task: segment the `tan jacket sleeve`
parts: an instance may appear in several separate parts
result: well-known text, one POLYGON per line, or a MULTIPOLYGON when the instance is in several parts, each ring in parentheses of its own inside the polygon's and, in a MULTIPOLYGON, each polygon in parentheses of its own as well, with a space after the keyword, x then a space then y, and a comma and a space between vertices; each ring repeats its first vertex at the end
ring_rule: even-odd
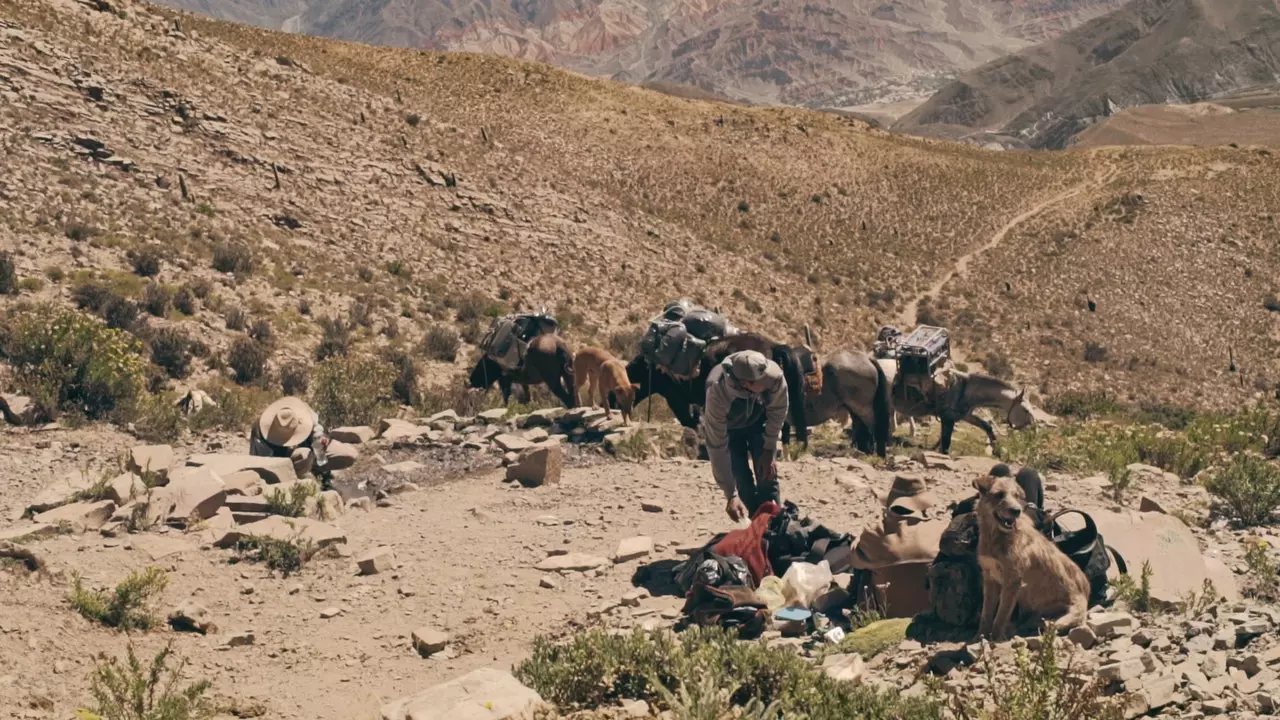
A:
POLYGON ((727 445, 727 417, 731 404, 725 385, 725 371, 718 366, 709 374, 706 390, 706 399, 701 419, 701 427, 706 444, 713 477, 727 499, 731 499, 737 495, 736 482, 733 477, 730 457, 727 445))

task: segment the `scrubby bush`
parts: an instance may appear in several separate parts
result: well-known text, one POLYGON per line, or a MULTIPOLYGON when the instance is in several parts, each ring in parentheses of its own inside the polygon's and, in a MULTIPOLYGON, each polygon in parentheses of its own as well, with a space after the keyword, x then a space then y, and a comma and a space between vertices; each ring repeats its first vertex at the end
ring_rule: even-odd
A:
POLYGON ((198 310, 198 305, 195 293, 190 285, 183 285, 173 295, 173 307, 185 315, 190 316, 195 315, 198 310))
POLYGON ((1259 456, 1246 453, 1240 453, 1233 457, 1228 465, 1214 472, 1205 482, 1206 489, 1220 500, 1235 519, 1245 526, 1257 526, 1273 521, 1276 509, 1280 507, 1280 468, 1259 456))
POLYGON ((174 327, 165 327, 155 332, 150 339, 151 356, 152 362, 164 370, 170 378, 179 379, 185 378, 189 375, 191 362, 193 355, 193 344, 186 334, 174 327))
POLYGON ((280 371, 282 392, 287 396, 302 396, 306 394, 309 386, 310 372, 308 366, 299 362, 295 362, 285 365, 280 371))
POLYGON ((503 309, 502 305, 491 300, 476 291, 453 300, 451 304, 455 307, 457 321, 463 323, 469 322, 484 317, 497 317, 502 315, 503 309))
POLYGON ((124 630, 147 630, 158 624, 150 602, 167 587, 168 578, 160 568, 150 567, 142 571, 134 571, 112 591, 85 588, 79 575, 74 578, 72 591, 68 599, 73 608, 83 616, 107 626, 124 630))
POLYGON ((186 419, 177 404, 178 397, 174 394, 153 392, 140 395, 127 410, 127 415, 131 420, 134 434, 140 441, 152 443, 171 443, 179 439, 187 424, 186 419))
POLYGON ((238 386, 226 380, 219 380, 200 387, 212 398, 216 405, 207 406, 190 417, 188 421, 189 427, 196 432, 216 429, 240 433, 247 432, 252 423, 256 421, 263 409, 279 397, 277 393, 259 388, 238 386))
POLYGON ((220 243, 213 249, 213 260, 212 264, 215 270, 224 273, 233 273, 237 275, 251 275, 255 265, 252 253, 247 245, 236 243, 220 243))
POLYGON ((418 373, 417 364, 411 355, 399 349, 390 349, 385 353, 384 357, 395 373, 391 388, 394 399, 404 405, 415 405, 419 397, 418 386, 418 373))
POLYGON ((1083 357, 1086 362, 1093 363, 1100 363, 1105 361, 1108 356, 1108 351, 1106 347, 1093 341, 1086 343, 1084 350, 1083 357))
POLYGON ((427 358, 432 360, 451 363, 456 360, 460 346, 460 338, 457 331, 446 325, 437 324, 431 326, 425 333, 422 343, 422 349, 427 358))
POLYGON ((152 316, 163 317, 167 316, 172 306, 173 296, 173 289, 152 280, 145 288, 143 292, 142 305, 152 316))
POLYGON ((1056 415, 1086 419, 1108 416, 1120 413, 1123 409, 1115 399, 1104 391, 1084 392, 1070 391, 1050 396, 1046 401, 1045 409, 1056 415))
POLYGON ((238 561, 260 562, 270 569, 279 571, 286 577, 299 571, 314 554, 316 550, 311 540, 303 537, 300 531, 288 540, 259 535, 250 535, 239 540, 235 548, 238 561))
POLYGON ((84 313, 40 305, 15 317, 8 323, 4 351, 16 372, 16 384, 20 391, 32 398, 39 412, 46 417, 54 417, 63 412, 79 413, 91 419, 104 419, 118 409, 126 407, 145 390, 147 373, 145 350, 140 341, 127 333, 107 327, 97 319, 84 313))
POLYGON ((248 315, 241 307, 233 307, 225 314, 225 322, 227 330, 238 331, 244 330, 248 322, 248 315))
POLYGON ((254 322, 249 328, 247 333, 249 337, 265 345, 271 345, 274 341, 274 332, 270 321, 264 318, 261 318, 254 322))
POLYGON ((1014 375, 1014 368, 1008 356, 1001 352, 993 350, 986 355, 982 362, 983 366, 989 374, 993 377, 1006 380, 1012 379, 1014 375))
POLYGON ((11 253, 6 251, 0 253, 0 294, 7 295, 16 294, 18 291, 18 281, 16 268, 16 264, 11 253))
POLYGON ((771 717, 804 717, 810 720, 889 719, 933 720, 942 717, 940 704, 931 697, 904 698, 895 691, 884 691, 833 679, 789 649, 739 641, 734 634, 718 629, 695 628, 676 636, 669 633, 614 635, 598 630, 579 634, 563 645, 540 637, 534 640, 532 656, 517 667, 516 676, 548 701, 565 710, 591 709, 614 704, 623 699, 639 699, 682 716, 695 704, 701 709, 695 717, 716 718, 736 717, 745 706, 771 705, 771 717))
POLYGON ((643 331, 637 330, 614 332, 609 339, 609 348, 612 353, 626 362, 638 353, 643 335, 643 331))
POLYGON ((373 320, 373 314, 376 308, 376 299, 372 296, 366 295, 362 295, 353 299, 351 303, 348 315, 348 326, 353 327, 357 326, 364 327, 371 327, 373 320))
POLYGON ((108 327, 113 329, 132 332, 138 327, 141 321, 141 311, 137 303, 131 300, 117 297, 112 297, 103 308, 102 315, 108 327))
POLYGON ((265 510, 269 514, 279 515, 287 517, 302 517, 305 513, 308 500, 317 496, 318 492, 314 484, 307 482, 297 482, 292 485, 287 492, 278 488, 274 489, 265 496, 267 504, 265 510))
POLYGON ((232 346, 228 356, 227 363, 234 373, 234 378, 237 383, 243 385, 257 382, 265 376, 270 353, 270 349, 265 345, 247 337, 239 337, 232 346))
POLYGON ((133 253, 130 259, 134 272, 138 275, 144 277, 155 277, 160 273, 162 259, 158 249, 149 247, 133 253))
POLYGON ((202 680, 180 688, 187 662, 183 660, 173 669, 167 665, 173 649, 171 643, 158 652, 148 667, 144 668, 135 653, 134 646, 130 643, 127 650, 127 659, 124 664, 114 657, 97 661, 91 681, 91 692, 96 703, 95 709, 77 712, 79 720, 204 720, 216 715, 216 709, 203 696, 212 685, 208 680, 202 680))
POLYGON ((395 370, 388 364, 376 358, 364 356, 333 357, 315 366, 310 387, 310 403, 327 426, 374 425, 381 419, 391 403, 393 381, 396 375, 395 370))
POLYGON ((350 326, 339 319, 326 316, 318 319, 317 323, 321 328, 322 335, 321 340, 315 352, 315 358, 319 363, 331 358, 345 356, 351 348, 353 341, 350 330, 350 326))

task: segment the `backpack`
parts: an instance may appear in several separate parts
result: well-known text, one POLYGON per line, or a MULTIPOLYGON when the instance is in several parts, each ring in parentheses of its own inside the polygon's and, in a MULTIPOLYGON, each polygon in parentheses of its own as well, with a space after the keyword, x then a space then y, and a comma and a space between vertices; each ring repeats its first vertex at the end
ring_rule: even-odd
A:
POLYGON ((694 377, 698 374, 703 353, 708 342, 691 334, 683 322, 659 318, 653 320, 641 341, 641 353, 651 365, 660 369, 677 378, 685 379, 694 377))
POLYGON ((1106 601, 1107 573, 1111 565, 1111 555, 1115 557, 1117 568, 1121 574, 1128 574, 1128 568, 1122 556, 1113 548, 1106 545, 1091 516, 1081 510, 1061 510, 1048 519, 1041 531, 1083 571, 1090 584, 1089 605, 1094 606, 1106 601), (1058 524, 1058 519, 1069 514, 1078 514, 1085 520, 1085 527, 1076 531, 1064 531, 1058 524))
POLYGON ((507 371, 516 371, 522 366, 528 343, 521 339, 516 316, 507 316, 494 319, 489 329, 479 344, 479 351, 507 371))

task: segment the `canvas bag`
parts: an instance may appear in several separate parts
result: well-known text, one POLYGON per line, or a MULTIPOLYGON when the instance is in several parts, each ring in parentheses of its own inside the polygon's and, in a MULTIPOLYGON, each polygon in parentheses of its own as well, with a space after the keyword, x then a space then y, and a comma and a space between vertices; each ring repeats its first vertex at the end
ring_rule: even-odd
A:
POLYGON ((481 352, 500 366, 504 371, 515 371, 522 366, 527 345, 518 335, 515 316, 506 316, 494 319, 488 331, 479 344, 481 352))
POLYGON ((641 353, 651 365, 664 371, 676 378, 690 378, 698 375, 702 355, 707 343, 689 332, 683 322, 659 318, 652 321, 641 342, 641 353))

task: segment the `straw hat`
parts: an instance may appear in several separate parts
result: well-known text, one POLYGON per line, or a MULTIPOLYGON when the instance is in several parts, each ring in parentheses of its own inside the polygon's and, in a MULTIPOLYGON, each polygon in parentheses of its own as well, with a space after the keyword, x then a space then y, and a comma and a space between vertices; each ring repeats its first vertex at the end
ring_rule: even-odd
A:
POLYGON ((297 446, 311 434, 314 426, 314 412, 302 399, 294 397, 285 397, 273 403, 264 410, 258 422, 258 428, 263 438, 268 442, 276 446, 289 447, 297 446))

